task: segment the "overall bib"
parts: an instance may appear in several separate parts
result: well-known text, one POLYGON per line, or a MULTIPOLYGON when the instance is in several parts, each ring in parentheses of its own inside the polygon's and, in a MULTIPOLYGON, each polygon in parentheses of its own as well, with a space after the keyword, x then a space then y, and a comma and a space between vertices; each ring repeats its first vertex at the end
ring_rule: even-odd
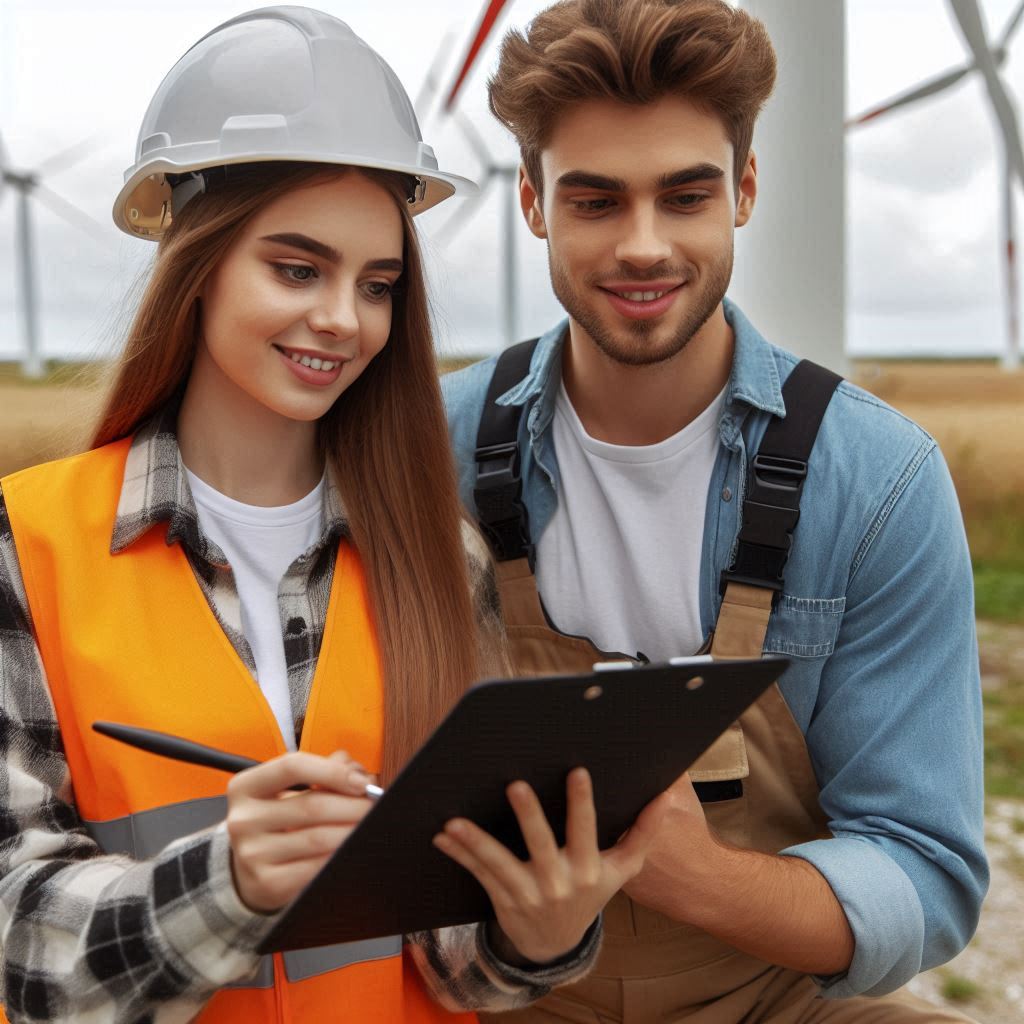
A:
MULTIPOLYGON (((555 1024, 562 1021, 595 1024, 648 1024, 679 1021, 696 1024, 800 1024, 825 1021, 836 1024, 935 1024, 970 1020, 956 1012, 937 1009, 903 990, 885 997, 824 1000, 812 977, 758 960, 696 928, 679 923, 618 893, 604 909, 604 943, 595 969, 582 981, 559 989, 529 1008, 496 1016, 480 1015, 492 1024, 555 1024)), ((711 828, 730 844, 771 854, 793 845, 831 836, 818 801, 819 789, 804 737, 775 683, 695 763, 689 772, 711 828)), ((559 634, 548 622, 527 555, 529 536, 522 529, 522 544, 510 543, 511 529, 498 536, 481 523, 496 550, 500 594, 515 671, 524 676, 590 671, 592 664, 610 658, 585 638, 559 634)), ((760 658, 772 608, 773 589, 742 581, 761 574, 741 554, 728 576, 718 620, 700 652, 719 658, 760 658)), ((746 506, 740 541, 765 539, 747 524, 746 506)), ((821 418, 819 413, 803 446, 808 456, 821 418)), ((493 384, 486 408, 507 388, 504 380, 493 384)), ((483 520, 491 509, 476 491, 483 520)), ((482 422, 479 459, 488 439, 482 422)), ((771 447, 767 433, 757 458, 771 447)), ((799 507, 799 487, 790 508, 799 507)), ((502 430, 509 431, 512 418, 506 417, 502 430)), ((760 496, 752 485, 746 498, 760 496)))

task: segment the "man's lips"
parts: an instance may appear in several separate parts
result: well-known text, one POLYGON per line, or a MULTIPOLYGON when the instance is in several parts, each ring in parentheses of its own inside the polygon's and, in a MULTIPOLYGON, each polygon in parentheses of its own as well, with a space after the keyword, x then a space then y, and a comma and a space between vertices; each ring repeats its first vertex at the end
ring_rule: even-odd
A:
POLYGON ((610 282, 597 287, 608 296, 609 302, 616 311, 629 319, 652 319, 663 315, 672 306, 685 282, 676 281, 623 282, 610 282))

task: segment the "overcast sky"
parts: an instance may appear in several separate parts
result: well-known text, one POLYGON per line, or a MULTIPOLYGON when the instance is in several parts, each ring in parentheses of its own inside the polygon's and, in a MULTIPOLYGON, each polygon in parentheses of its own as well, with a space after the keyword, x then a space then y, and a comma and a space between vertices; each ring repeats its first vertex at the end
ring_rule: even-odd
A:
MULTIPOLYGON (((252 0, 87 0, 0 0, 0 137, 12 168, 32 168, 81 140, 97 134, 101 144, 84 161, 44 179, 49 187, 103 225, 94 236, 72 228, 39 203, 33 205, 44 352, 55 354, 108 351, 121 326, 127 289, 153 251, 152 244, 130 239, 113 228, 109 211, 125 170, 132 162, 138 127, 151 95, 176 59, 209 28, 258 4, 252 0)), ((996 128, 978 76, 969 76, 955 89, 848 135, 848 352, 995 352, 1003 345, 1003 275, 999 237, 1000 201, 996 128)), ((944 0, 847 0, 847 106, 853 114, 965 60, 964 48, 944 0)), ((440 229, 456 210, 455 200, 419 219, 427 241, 441 346, 450 352, 483 353, 500 346, 496 273, 499 257, 499 189, 493 186, 476 214, 450 242, 440 229)), ((461 56, 483 6, 482 0, 372 0, 319 0, 317 6, 345 20, 387 59, 416 100, 435 55, 448 38, 446 79, 461 56)), ((518 320, 521 336, 542 331, 560 313, 548 290, 544 247, 521 227, 518 236, 524 285, 518 320)), ((0 358, 20 351, 14 255, 14 205, 10 190, 0 197, 0 358)), ((497 33, 462 92, 461 108, 481 127, 498 163, 515 159, 515 147, 485 112, 484 82, 495 58, 497 33)), ((444 167, 481 179, 485 173, 450 121, 433 115, 423 118, 422 129, 444 167)), ((1018 0, 981 0, 991 38, 997 35, 1018 0)), ((1015 97, 1024 85, 1023 29, 1003 73, 1015 97)), ((499 27, 525 24, 548 0, 514 0, 499 27)))

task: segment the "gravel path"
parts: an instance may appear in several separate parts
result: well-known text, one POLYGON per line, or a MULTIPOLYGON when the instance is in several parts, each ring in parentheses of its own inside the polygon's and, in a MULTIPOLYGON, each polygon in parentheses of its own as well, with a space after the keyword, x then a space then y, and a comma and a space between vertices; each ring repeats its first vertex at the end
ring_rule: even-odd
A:
POLYGON ((1024 801, 997 799, 990 803, 986 821, 986 838, 992 873, 991 884, 976 935, 968 947, 948 964, 919 976, 910 985, 916 993, 942 1005, 954 1006, 974 1017, 978 1024, 1021 1024, 1024 1020, 1024 801), (963 981, 978 986, 974 995, 956 1000, 943 998, 942 992, 954 990, 970 991, 963 981))

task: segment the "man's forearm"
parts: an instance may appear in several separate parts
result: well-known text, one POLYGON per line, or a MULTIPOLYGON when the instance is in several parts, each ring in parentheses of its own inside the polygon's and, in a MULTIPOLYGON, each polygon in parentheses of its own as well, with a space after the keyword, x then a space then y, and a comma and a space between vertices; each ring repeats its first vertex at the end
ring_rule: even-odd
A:
POLYGON ((829 975, 846 971, 853 957, 854 939, 845 914, 824 876, 807 861, 736 848, 709 837, 711 844, 702 856, 689 858, 682 871, 678 862, 662 870, 650 862, 641 875, 625 888, 628 896, 676 920, 692 924, 740 950, 765 961, 808 974, 829 975))

